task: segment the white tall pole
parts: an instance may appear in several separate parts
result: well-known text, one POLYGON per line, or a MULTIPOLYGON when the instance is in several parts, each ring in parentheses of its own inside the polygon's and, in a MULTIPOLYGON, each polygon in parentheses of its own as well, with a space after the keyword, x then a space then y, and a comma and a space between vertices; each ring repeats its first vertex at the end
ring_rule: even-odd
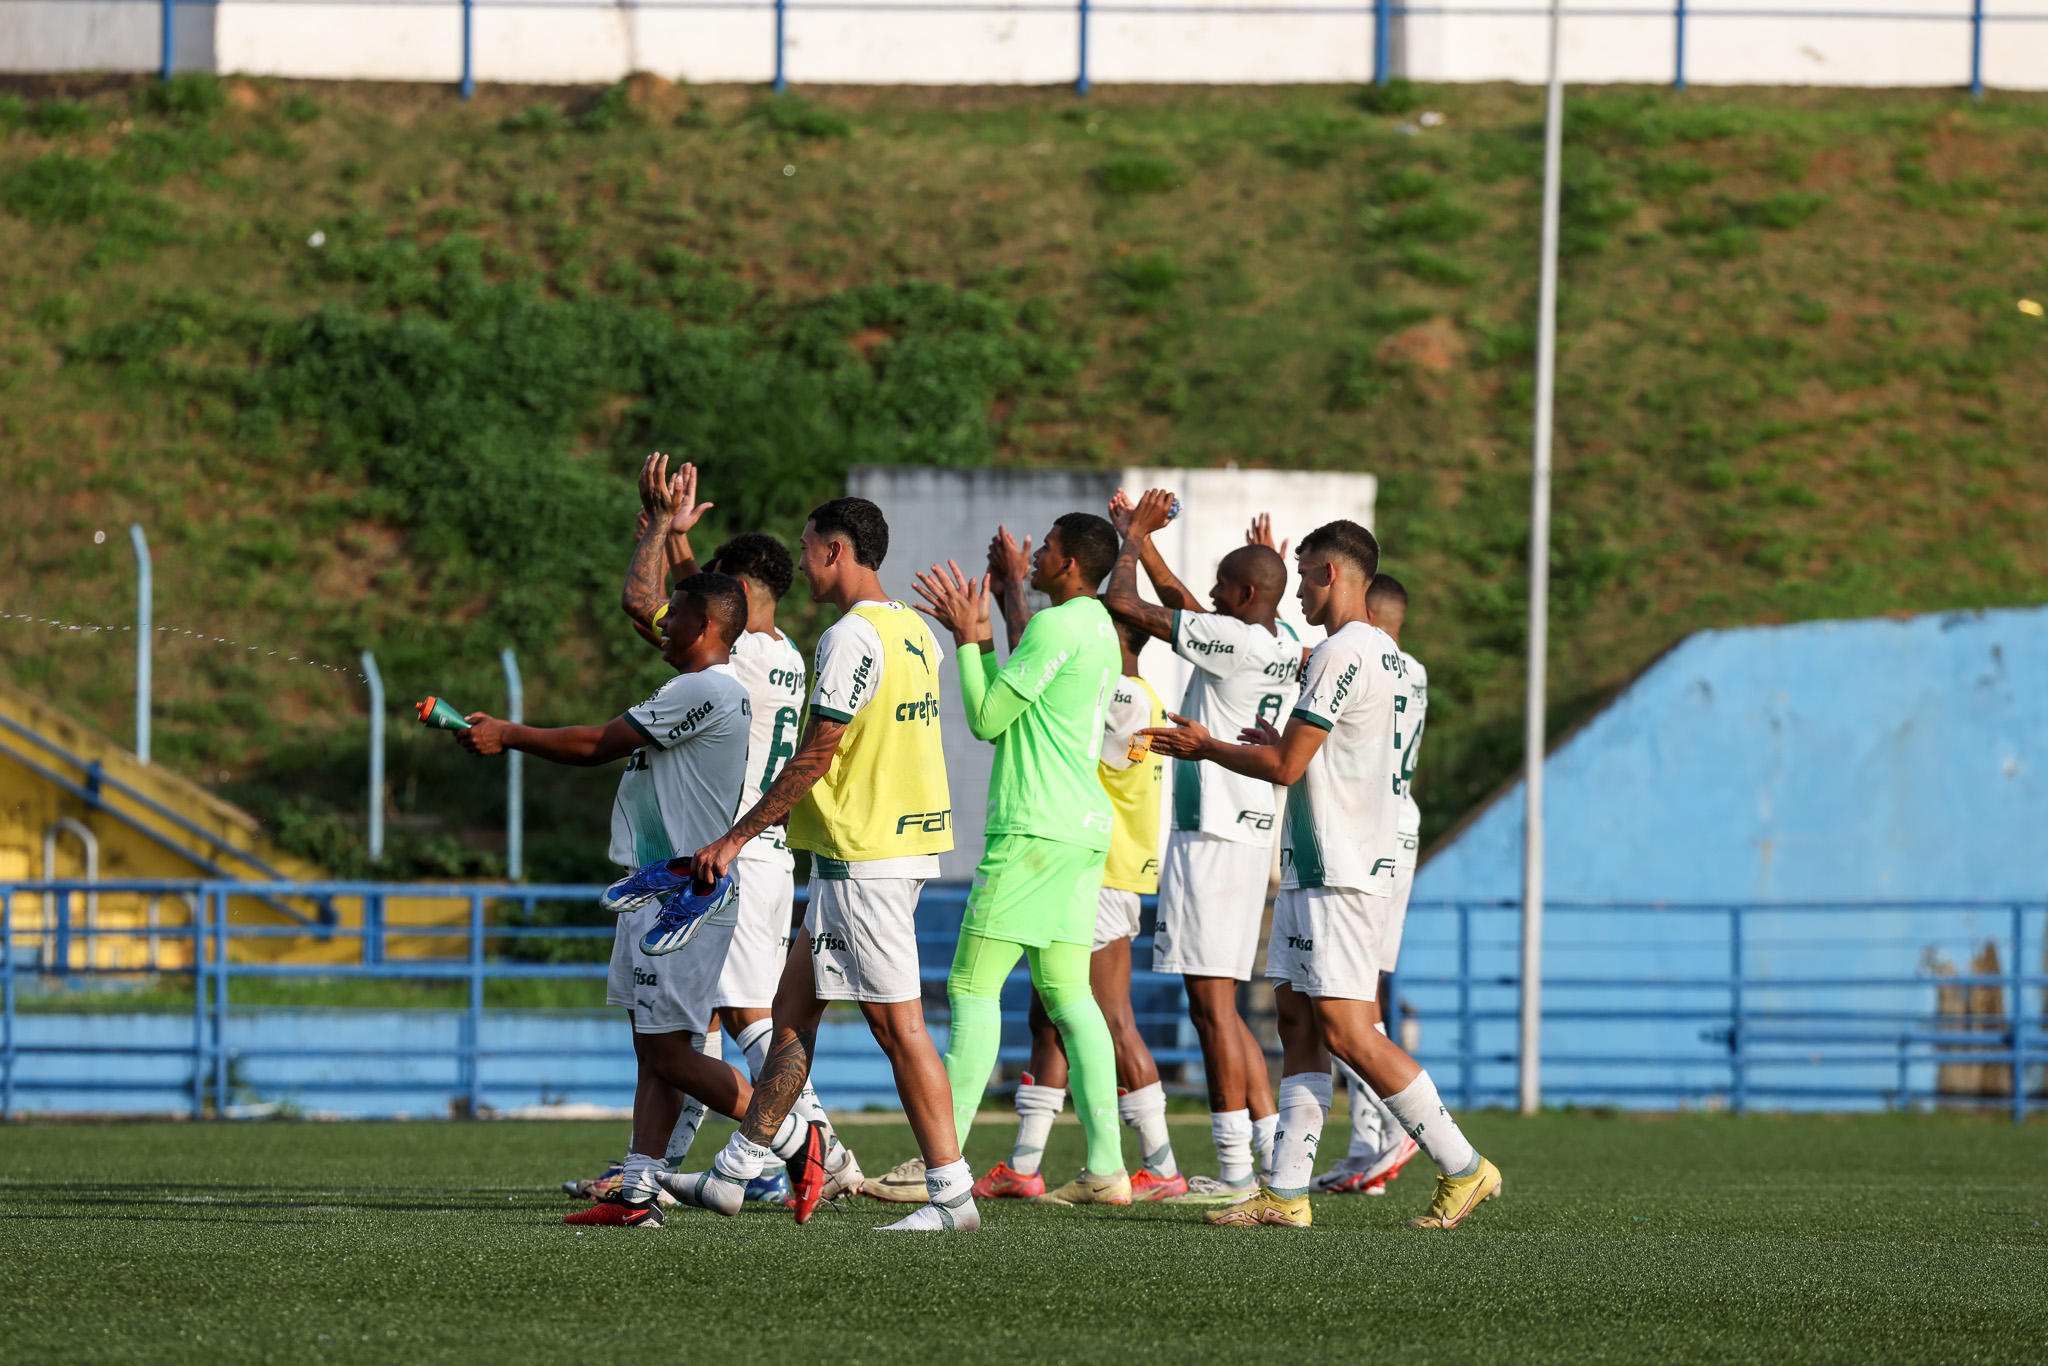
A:
POLYGON ((1541 1001, 1544 894, 1544 777, 1551 479, 1561 161, 1563 121, 1560 63, 1561 0, 1551 0, 1541 224, 1541 252, 1533 433, 1529 575, 1529 635, 1525 707, 1525 822, 1518 1097, 1521 1114, 1535 1114, 1541 1105, 1541 1001))
POLYGON ((130 537, 137 560, 136 678, 134 750, 140 763, 147 765, 150 761, 151 743, 150 729, 151 713, 153 623, 153 580, 151 556, 144 531, 140 524, 131 524, 130 537))
MULTIPOLYGON (((523 754, 516 750, 507 750, 507 845, 506 862, 508 878, 515 881, 521 879, 523 868, 523 754)), ((508 691, 507 720, 514 724, 523 724, 523 685, 515 654, 509 646, 501 650, 501 663, 505 674, 508 691)))
POLYGON ((359 658, 369 688, 370 700, 368 768, 369 775, 368 816, 368 848, 371 861, 381 859, 384 846, 384 818, 383 801, 385 781, 385 694, 380 672, 372 652, 363 651, 359 658))

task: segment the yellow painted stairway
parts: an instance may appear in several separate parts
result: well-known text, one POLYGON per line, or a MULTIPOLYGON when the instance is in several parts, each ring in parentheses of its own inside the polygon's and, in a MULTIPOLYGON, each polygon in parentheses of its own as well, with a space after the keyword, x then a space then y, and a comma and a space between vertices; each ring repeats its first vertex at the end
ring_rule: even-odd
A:
MULTIPOLYGON (((330 877, 324 868, 284 851, 263 835, 259 820, 183 777, 140 762, 132 752, 28 693, 0 681, 0 897, 5 897, 17 963, 27 958, 52 969, 190 970, 193 953, 190 935, 148 936, 106 933, 155 926, 168 930, 192 925, 196 898, 186 891, 77 893, 70 897, 68 962, 56 963, 56 898, 33 892, 6 893, 10 883, 45 879, 317 881, 330 877)), ((359 937, 343 932, 363 925, 363 896, 230 896, 229 925, 291 927, 303 933, 233 941, 232 959, 309 963, 357 961, 361 952, 359 937)), ((383 925, 462 928, 468 918, 468 899, 414 894, 384 900, 383 925)), ((447 957, 466 952, 461 938, 399 934, 388 938, 387 958, 447 957)))

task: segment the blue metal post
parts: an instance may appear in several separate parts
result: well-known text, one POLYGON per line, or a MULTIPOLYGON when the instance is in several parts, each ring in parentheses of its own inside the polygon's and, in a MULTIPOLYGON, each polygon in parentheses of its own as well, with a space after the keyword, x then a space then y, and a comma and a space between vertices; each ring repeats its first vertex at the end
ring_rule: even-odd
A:
MULTIPOLYGON (((523 874, 523 756, 517 749, 507 753, 507 878, 517 882, 523 874)), ((508 690, 507 720, 513 724, 523 724, 523 683, 513 650, 506 646, 500 653, 508 690)))
POLYGON ((55 923, 53 962, 46 969, 61 973, 68 973, 71 961, 69 890, 59 890, 54 893, 55 913, 54 919, 55 923))
POLYGON ((774 68, 773 89, 776 94, 785 93, 787 85, 785 70, 785 26, 786 0, 774 0, 774 68))
POLYGON ((2013 1119, 2016 1124, 2023 1124, 2026 1116, 2026 1029, 2024 999, 2025 968, 2024 907, 2015 904, 2012 908, 2011 1006, 2013 1070, 2013 1119))
POLYGON ((384 957, 384 899, 381 893, 366 893, 363 902, 363 929, 361 945, 361 961, 364 965, 381 964, 384 957))
POLYGON ((481 893, 472 893, 470 905, 470 982, 466 1070, 467 1074, 468 1117, 473 1120, 480 1116, 480 1036, 484 994, 484 905, 481 893))
POLYGON ((0 1087, 0 1123, 8 1122, 12 1114, 13 1089, 16 1048, 15 1025, 15 967, 12 954, 13 936, 11 920, 12 893, 0 893, 0 972, 5 974, 0 981, 0 1009, 4 1009, 5 1042, 0 1044, 0 1087))
POLYGON ((1078 0, 1078 73, 1075 88, 1077 96, 1086 96, 1090 90, 1088 50, 1090 14, 1090 0, 1078 0))
POLYGON ((1744 967, 1742 907, 1730 907, 1730 953, 1731 957, 1730 1008, 1731 1019, 1729 1039, 1731 1078, 1731 1107, 1738 1116, 1745 1112, 1747 1083, 1743 1036, 1744 1022, 1744 1000, 1743 979, 1744 967))
POLYGON ((160 0, 161 28, 161 64, 160 79, 168 83, 173 76, 175 32, 175 0, 160 0))
POLYGON ((1686 89, 1686 71, 1685 52, 1687 15, 1686 0, 1676 0, 1675 11, 1675 64, 1673 86, 1674 90, 1682 91, 1686 89))
POLYGON ((1470 941, 1471 937, 1470 906, 1460 904, 1458 908, 1458 988, 1460 1033, 1461 1108, 1468 1110, 1474 1105, 1475 1053, 1474 1023, 1472 1004, 1470 941))
POLYGON ((471 99, 474 92, 473 29, 474 0, 462 0, 462 72, 460 86, 460 96, 465 101, 471 99))
POLYGON ((1971 23, 1971 92, 1974 98, 1982 99, 1984 91, 1982 72, 1982 46, 1984 15, 1983 0, 1973 0, 1971 23))
POLYGON ((205 969, 207 927, 211 911, 213 892, 203 888, 196 900, 192 926, 192 971, 194 996, 191 1118, 197 1120, 204 1118, 205 1060, 207 977, 205 969))
POLYGON ((1376 84, 1385 86, 1391 78, 1391 34, 1392 0, 1375 0, 1374 16, 1375 30, 1375 49, 1374 80, 1376 84))
POLYGON ((229 988, 229 893, 223 888, 218 892, 214 925, 216 938, 214 968, 216 975, 213 997, 214 1038, 215 1104, 217 1117, 225 1116, 229 1101, 229 1052, 226 1031, 229 988))

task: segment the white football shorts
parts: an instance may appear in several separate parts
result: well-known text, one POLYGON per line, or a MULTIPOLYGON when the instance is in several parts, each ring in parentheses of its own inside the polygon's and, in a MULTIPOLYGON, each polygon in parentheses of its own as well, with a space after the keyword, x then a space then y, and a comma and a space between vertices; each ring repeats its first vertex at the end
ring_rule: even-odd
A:
POLYGON ((1313 997, 1375 1001, 1381 967, 1379 951, 1386 934, 1393 898, 1345 888, 1282 889, 1276 897, 1272 929, 1267 951, 1267 978, 1313 997))
POLYGON ((1139 894, 1133 891, 1103 887, 1099 891, 1092 950, 1099 950, 1116 941, 1135 937, 1141 929, 1141 907, 1139 894))
POLYGON ((1153 944, 1152 971, 1249 981, 1257 953, 1257 939, 1272 862, 1271 842, 1241 843, 1190 831, 1169 832, 1161 867, 1158 923, 1153 944))
POLYGON ((712 1026, 717 990, 737 919, 737 907, 729 906, 712 917, 683 949, 659 957, 643 954, 638 943, 659 915, 659 905, 619 915, 608 973, 606 1003, 633 1011, 634 1032, 652 1034, 681 1032, 708 1033, 712 1026))
POLYGON ((922 995, 915 927, 915 912, 924 879, 826 879, 812 878, 804 927, 810 934, 816 998, 880 1004, 917 1000, 922 995))
POLYGON ((720 1007, 770 1008, 782 974, 792 938, 791 920, 794 903, 794 871, 777 860, 741 858, 734 861, 733 870, 737 875, 736 920, 716 988, 714 1004, 720 1007))
POLYGON ((1405 927, 1405 920, 1417 869, 1418 835, 1399 836, 1400 847, 1394 872, 1394 885, 1386 928, 1382 937, 1378 955, 1382 973, 1395 972, 1405 927))

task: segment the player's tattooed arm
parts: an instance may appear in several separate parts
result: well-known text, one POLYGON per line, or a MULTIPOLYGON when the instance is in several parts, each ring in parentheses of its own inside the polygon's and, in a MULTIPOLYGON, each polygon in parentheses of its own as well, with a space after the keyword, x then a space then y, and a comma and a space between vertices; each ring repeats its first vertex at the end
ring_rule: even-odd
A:
MULTIPOLYGON (((1151 532, 1166 524, 1165 512, 1170 505, 1170 494, 1163 503, 1154 497, 1159 491, 1148 492, 1122 523, 1127 530, 1102 596, 1103 605, 1113 616, 1136 625, 1158 639, 1171 640, 1175 612, 1172 606, 1148 602, 1139 595, 1137 580, 1138 567, 1150 545, 1151 532)), ((1112 513, 1120 512, 1112 503, 1112 513)))
POLYGON ((668 473, 668 456, 656 451, 644 462, 639 482, 643 508, 644 528, 631 563, 620 603, 644 638, 659 646, 660 634, 654 623, 655 614, 667 599, 666 576, 672 572, 679 580, 696 571, 696 563, 686 534, 713 505, 696 501, 697 473, 694 466, 686 461, 675 474, 668 473))
POLYGON ((741 848, 768 828, 783 823, 791 810, 828 771, 847 723, 812 716, 797 751, 758 802, 741 819, 725 836, 695 852, 694 867, 713 876, 723 876, 741 848))
POLYGON ((765 1146, 769 1144, 799 1097, 811 1071, 816 1047, 816 1029, 797 1028, 786 1035, 778 1030, 760 1075, 755 1081, 752 1098, 741 1131, 750 1141, 765 1146))
POLYGON ((1170 757, 1193 760, 1207 760, 1239 774, 1286 787, 1298 781, 1328 733, 1320 726, 1292 717, 1286 729, 1271 742, 1261 733, 1255 741, 1233 744, 1222 741, 1203 726, 1177 714, 1168 713, 1175 726, 1148 729, 1139 733, 1151 737, 1153 749, 1170 757))
MULTIPOLYGON (((1133 526, 1142 533, 1140 561, 1162 604, 1170 610, 1201 612, 1209 610, 1167 565, 1151 536, 1169 523, 1175 497, 1168 489, 1150 490, 1133 506, 1119 490, 1119 496, 1130 509, 1117 524, 1122 535, 1128 536, 1133 526)), ((1120 511, 1113 500, 1112 517, 1118 516, 1120 511)))
POLYGON ((995 594, 996 603, 1005 621, 1008 647, 1013 653, 1017 648, 1033 611, 1024 597, 1030 574, 1031 537, 1027 535, 1020 547, 1004 526, 999 526, 998 533, 991 541, 988 556, 988 581, 995 594))

